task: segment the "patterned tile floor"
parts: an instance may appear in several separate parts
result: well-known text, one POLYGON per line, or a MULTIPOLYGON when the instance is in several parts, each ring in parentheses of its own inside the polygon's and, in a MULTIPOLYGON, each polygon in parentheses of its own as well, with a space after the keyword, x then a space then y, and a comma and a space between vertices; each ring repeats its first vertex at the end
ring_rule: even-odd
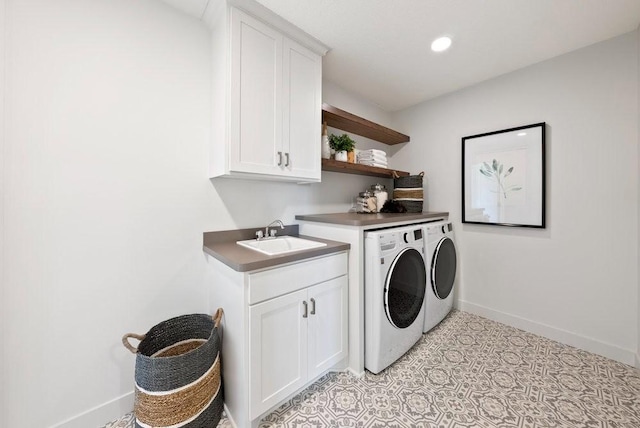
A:
MULTIPOLYGON (((350 427, 357 428, 408 427, 441 428, 464 427, 470 428, 517 427, 589 427, 640 428, 640 371, 632 367, 465 312, 453 311, 440 325, 426 335, 396 363, 378 375, 367 372, 363 378, 357 378, 347 373, 329 373, 263 419, 260 428, 275 427, 350 427)), ((130 414, 104 428, 129 428, 135 425, 130 414)), ((218 427, 232 427, 228 420, 223 418, 218 427)))

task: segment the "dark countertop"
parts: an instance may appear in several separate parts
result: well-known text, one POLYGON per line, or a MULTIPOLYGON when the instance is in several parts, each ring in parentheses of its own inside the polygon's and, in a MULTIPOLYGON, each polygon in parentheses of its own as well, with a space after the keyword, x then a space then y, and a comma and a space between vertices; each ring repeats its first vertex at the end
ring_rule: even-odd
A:
POLYGON ((341 242, 306 236, 298 236, 298 225, 291 225, 282 230, 278 230, 278 235, 285 235, 294 236, 314 241, 326 243, 327 245, 323 247, 270 256, 238 245, 235 241, 255 238, 255 232, 258 228, 211 232, 205 232, 203 236, 203 251, 240 273, 244 272, 277 266, 283 264, 347 250, 350 249, 350 244, 341 242))
POLYGON ((358 226, 372 226, 390 223, 394 223, 408 221, 414 221, 418 222, 431 220, 437 218, 448 218, 448 212, 423 212, 421 213, 385 213, 369 214, 347 213, 314 214, 300 215, 296 215, 296 220, 335 224, 339 225, 358 226))

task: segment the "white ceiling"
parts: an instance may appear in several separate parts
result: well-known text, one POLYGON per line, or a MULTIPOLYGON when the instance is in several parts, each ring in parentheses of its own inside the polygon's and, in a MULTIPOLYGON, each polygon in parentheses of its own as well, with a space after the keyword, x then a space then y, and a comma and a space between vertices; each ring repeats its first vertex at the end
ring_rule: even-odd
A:
MULTIPOLYGON (((395 111, 473 84, 636 29, 640 23, 640 0, 256 0, 332 48, 323 61, 324 78, 390 111, 395 111), (452 48, 442 53, 433 53, 430 49, 431 40, 441 35, 449 35, 453 40, 452 48)), ((192 15, 200 17, 207 2, 220 0, 162 0, 192 15)))

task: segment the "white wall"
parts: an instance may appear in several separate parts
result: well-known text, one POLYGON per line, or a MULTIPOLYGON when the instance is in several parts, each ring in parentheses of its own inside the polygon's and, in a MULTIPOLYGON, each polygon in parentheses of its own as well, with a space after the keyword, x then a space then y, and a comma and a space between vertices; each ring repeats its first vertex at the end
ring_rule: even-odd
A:
MULTIPOLYGON (((263 226, 277 217, 290 224, 298 213, 346 211, 354 194, 377 181, 373 178, 332 173, 323 174, 323 183, 305 186, 283 183, 207 179, 207 143, 209 135, 210 37, 204 25, 154 0, 70 1, 8 0, 7 87, 6 140, 3 155, 3 256, 3 328, 6 361, 1 364, 3 400, 0 425, 10 427, 96 427, 131 410, 134 358, 120 343, 121 336, 128 331, 143 333, 155 323, 178 314, 209 311, 205 261, 201 246, 204 231, 263 226)), ((348 104, 355 114, 376 114, 380 120, 387 114, 335 88, 325 101, 343 108, 348 104)))
POLYGON ((352 94, 347 90, 332 82, 324 80, 323 83, 323 102, 327 103, 333 106, 349 112, 384 126, 391 127, 392 121, 392 115, 375 104, 364 101, 352 94))
MULTIPOLYGON (((386 127, 392 127, 392 114, 371 103, 365 102, 339 86, 331 82, 323 81, 323 102, 351 113, 386 127)), ((348 133, 353 140, 356 141, 356 149, 376 149, 381 150, 387 153, 388 167, 403 170, 402 165, 399 165, 394 157, 395 153, 402 147, 402 144, 390 146, 355 134, 348 133)), ((332 133, 339 135, 345 133, 345 131, 328 127, 329 136, 332 133)), ((392 180, 385 180, 380 184, 386 184, 390 190, 393 184, 392 180)), ((404 130, 398 129, 399 133, 404 130)))
MULTIPOLYGON (((128 331, 143 332, 159 320, 182 313, 205 311, 206 292, 202 280, 204 269, 200 247, 202 229, 212 223, 214 193, 203 176, 207 134, 208 38, 203 26, 151 1, 84 1, 8 0, 7 93, 5 167, 5 236, 3 240, 6 288, 6 357, 3 390, 8 391, 5 426, 48 427, 131 392, 134 358, 121 346, 120 337, 128 331)), ((75 425, 96 426, 95 420, 83 419, 75 425)), ((120 412, 118 401, 105 412, 120 412)))
MULTIPOLYGON (((5 315, 6 311, 5 304, 6 301, 5 292, 3 245, 4 239, 4 162, 5 157, 4 152, 4 143, 5 131, 4 122, 5 78, 5 65, 6 63, 4 54, 5 50, 5 0, 0 0, 0 385, 5 385, 4 373, 5 361, 5 332, 6 326, 5 315)), ((6 388, 0 388, 0 426, 6 426, 5 415, 5 403, 8 392, 6 388)))
POLYGON ((638 285, 638 34, 634 32, 526 68, 410 108, 394 115, 395 124, 409 132, 413 140, 396 154, 397 161, 411 169, 426 169, 428 209, 450 211, 460 252, 461 286, 457 297, 460 307, 632 364, 637 345, 638 285), (547 228, 542 230, 461 224, 461 137, 542 121, 547 121, 547 228))
MULTIPOLYGON (((639 273, 638 296, 638 304, 637 319, 638 323, 637 330, 638 335, 637 340, 636 367, 640 370, 640 275, 639 273)), ((638 40, 638 106, 639 111, 640 109, 640 25, 637 30, 638 40)), ((640 117, 638 120, 638 144, 640 147, 640 117)), ((639 224, 639 231, 638 242, 640 247, 640 209, 639 214, 638 220, 639 224)), ((639 248, 638 259, 638 268, 640 271, 640 250, 639 248)), ((638 169, 640 171, 640 158, 639 156, 638 169)), ((639 194, 640 192, 640 184, 639 186, 639 194)), ((639 197, 639 205, 640 203, 640 195, 639 197)), ((640 149, 639 154, 640 156, 640 149)))

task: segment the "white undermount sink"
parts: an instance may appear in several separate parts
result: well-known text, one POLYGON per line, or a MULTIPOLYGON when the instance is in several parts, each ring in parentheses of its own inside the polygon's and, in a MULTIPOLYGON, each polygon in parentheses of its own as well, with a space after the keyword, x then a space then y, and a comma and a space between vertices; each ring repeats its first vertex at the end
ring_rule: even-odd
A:
POLYGON ((297 251, 323 247, 328 244, 290 236, 281 236, 271 239, 265 239, 259 240, 253 239, 249 240, 237 241, 237 244, 258 252, 268 255, 277 255, 297 251))

